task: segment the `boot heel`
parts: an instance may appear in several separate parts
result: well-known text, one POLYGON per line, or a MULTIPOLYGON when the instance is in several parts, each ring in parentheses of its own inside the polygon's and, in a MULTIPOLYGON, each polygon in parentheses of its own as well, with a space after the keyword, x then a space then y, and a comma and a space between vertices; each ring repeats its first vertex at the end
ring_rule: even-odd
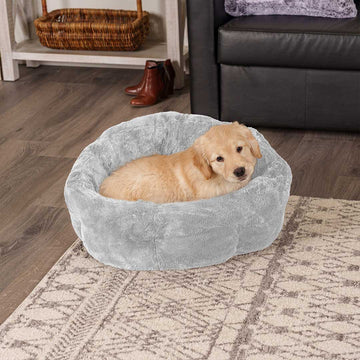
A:
POLYGON ((173 81, 169 83, 169 89, 168 93, 169 95, 173 95, 174 93, 174 81, 173 81))
POLYGON ((171 62, 170 59, 167 59, 164 64, 168 79, 167 86, 167 91, 168 95, 173 95, 174 93, 174 83, 175 75, 176 77, 175 71, 171 62))

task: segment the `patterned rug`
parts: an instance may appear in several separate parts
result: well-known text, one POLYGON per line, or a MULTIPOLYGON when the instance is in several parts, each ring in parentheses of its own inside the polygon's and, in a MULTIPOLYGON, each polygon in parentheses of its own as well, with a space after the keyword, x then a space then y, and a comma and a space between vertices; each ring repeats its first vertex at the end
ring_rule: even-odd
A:
POLYGON ((79 359, 125 360, 240 359, 252 360, 297 359, 315 360, 326 359, 360 359, 360 202, 296 197, 291 197, 287 208, 285 224, 282 233, 272 246, 260 252, 235 257, 224 264, 186 271, 146 272, 124 271, 105 266, 88 256, 78 240, 51 270, 30 295, 0 328, 0 359, 79 359))

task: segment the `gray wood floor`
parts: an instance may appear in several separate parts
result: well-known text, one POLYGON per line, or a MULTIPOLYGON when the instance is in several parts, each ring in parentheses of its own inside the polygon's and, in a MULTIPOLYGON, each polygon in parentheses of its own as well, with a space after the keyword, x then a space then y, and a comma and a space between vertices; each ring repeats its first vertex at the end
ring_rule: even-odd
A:
MULTIPOLYGON (((74 161, 84 146, 96 139, 106 128, 137 116, 155 112, 173 110, 181 112, 190 112, 188 86, 160 104, 147 108, 130 108, 129 97, 123 93, 123 88, 138 81, 142 72, 131 70, 74 68, 62 67, 43 67, 32 69, 21 67, 21 80, 13 83, 0 82, 0 272, 0 323, 5 320, 29 293, 76 238, 71 226, 63 198, 64 183, 74 161)), ((360 137, 355 134, 269 129, 260 129, 274 147, 288 162, 292 168, 294 177, 291 194, 297 195, 351 199, 360 199, 360 137)))

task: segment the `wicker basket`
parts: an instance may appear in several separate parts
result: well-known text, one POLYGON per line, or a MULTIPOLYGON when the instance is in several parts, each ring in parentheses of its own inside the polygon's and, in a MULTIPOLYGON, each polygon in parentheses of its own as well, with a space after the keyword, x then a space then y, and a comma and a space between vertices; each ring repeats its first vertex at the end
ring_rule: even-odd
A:
POLYGON ((39 37, 41 44, 50 48, 80 50, 102 50, 125 51, 132 51, 137 49, 141 46, 149 32, 149 13, 142 10, 142 4, 141 0, 137 0, 137 11, 98 9, 59 9, 48 13, 46 0, 42 0, 42 7, 43 15, 34 21, 36 32, 39 37))

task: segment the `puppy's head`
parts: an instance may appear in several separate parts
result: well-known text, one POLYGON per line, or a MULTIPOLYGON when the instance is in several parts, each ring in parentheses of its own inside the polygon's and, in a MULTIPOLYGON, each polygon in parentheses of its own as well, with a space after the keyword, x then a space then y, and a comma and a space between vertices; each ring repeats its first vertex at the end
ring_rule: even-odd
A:
POLYGON ((232 183, 241 182, 249 180, 253 173, 257 159, 262 157, 259 146, 257 141, 248 128, 244 125, 235 122, 230 124, 214 126, 207 132, 195 141, 193 147, 198 156, 196 158, 195 164, 203 173, 208 180, 213 173, 220 175, 227 181, 232 183))

